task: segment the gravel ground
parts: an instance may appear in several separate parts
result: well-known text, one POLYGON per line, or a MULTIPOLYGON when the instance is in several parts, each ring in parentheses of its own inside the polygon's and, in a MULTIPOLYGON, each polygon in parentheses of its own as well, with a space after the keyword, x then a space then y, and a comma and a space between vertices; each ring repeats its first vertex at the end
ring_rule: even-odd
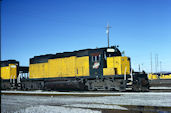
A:
MULTIPOLYGON (((38 96, 31 95, 33 96, 23 95, 6 95, 2 94, 1 97, 1 112, 4 113, 8 112, 11 113, 64 113, 105 113, 109 112, 114 113, 118 110, 120 110, 116 112, 127 112, 134 108, 137 110, 144 111, 143 113, 154 111, 158 113, 167 113, 171 112, 171 93, 111 93, 114 95, 106 96, 94 96, 93 94, 104 94, 102 93, 95 93, 85 92, 81 95, 89 94, 89 96, 88 97, 84 96, 68 96, 70 95, 62 96, 54 96, 50 95, 38 96), (141 106, 139 110, 138 107, 136 106, 141 106), (93 95, 91 97, 90 94, 92 94, 93 95)), ((69 94, 71 93, 69 92, 56 92, 56 93, 65 94, 69 94)), ((72 92, 71 94, 78 94, 78 92, 72 92)), ((35 93, 39 93, 42 91, 39 91, 35 93)), ((112 94, 110 93, 106 93, 106 95, 108 94, 112 94)), ((50 92, 54 94, 55 92, 50 92)))

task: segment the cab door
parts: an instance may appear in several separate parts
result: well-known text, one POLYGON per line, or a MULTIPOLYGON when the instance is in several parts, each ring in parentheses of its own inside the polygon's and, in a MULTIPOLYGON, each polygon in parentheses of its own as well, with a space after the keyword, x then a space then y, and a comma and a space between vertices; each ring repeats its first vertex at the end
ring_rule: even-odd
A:
POLYGON ((90 56, 90 76, 93 77, 102 77, 103 75, 103 64, 102 60, 103 62, 102 58, 102 54, 99 53, 101 52, 94 52, 96 53, 91 53, 90 56))

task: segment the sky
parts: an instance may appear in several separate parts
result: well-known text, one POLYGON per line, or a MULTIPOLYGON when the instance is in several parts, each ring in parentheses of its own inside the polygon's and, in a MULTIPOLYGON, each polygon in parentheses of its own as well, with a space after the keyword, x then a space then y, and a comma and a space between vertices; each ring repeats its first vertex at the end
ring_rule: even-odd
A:
POLYGON ((152 55, 153 72, 155 72, 155 56, 158 55, 158 71, 171 71, 171 4, 171 0, 49 0, 2 0, 1 5, 1 60, 15 59, 20 61, 20 65, 27 66, 29 65, 29 58, 40 55, 49 54, 54 54, 60 52, 64 52, 77 50, 91 48, 107 47, 107 42, 106 27, 108 23, 111 26, 109 34, 110 34, 110 45, 119 45, 120 52, 125 51, 125 55, 131 57, 131 64, 133 69, 138 71, 138 65, 147 72, 151 72, 151 53, 152 55))

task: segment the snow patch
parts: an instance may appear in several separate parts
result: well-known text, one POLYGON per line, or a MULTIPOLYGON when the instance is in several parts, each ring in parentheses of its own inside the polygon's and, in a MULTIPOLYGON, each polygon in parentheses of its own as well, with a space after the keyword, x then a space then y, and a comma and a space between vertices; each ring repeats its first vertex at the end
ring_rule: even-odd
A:
POLYGON ((19 111, 13 112, 16 113, 101 113, 101 111, 86 109, 77 108, 73 108, 58 106, 50 106, 38 105, 40 106, 36 106, 28 107, 19 111))
POLYGON ((96 104, 73 104, 69 105, 63 105, 65 106, 76 107, 87 108, 91 108, 104 109, 116 109, 123 110, 127 110, 129 109, 116 105, 110 105, 96 104))
POLYGON ((171 87, 150 87, 150 89, 169 89, 167 90, 171 89, 171 87))
MULTIPOLYGON (((38 94, 42 95, 40 94, 44 95, 43 94, 51 95, 55 94, 54 95, 62 94, 75 95, 73 94, 78 95, 91 95, 89 94, 94 95, 107 95, 105 96, 110 95, 110 96, 113 95, 113 96, 120 95, 138 95, 136 94, 141 95, 145 95, 143 94, 148 95, 158 95, 162 94, 167 95, 171 95, 171 92, 89 92, 91 91, 85 92, 65 92, 49 91, 44 91, 40 90, 32 91, 17 91, 13 90, 15 91, 1 91, 1 93, 8 93, 21 94, 19 93, 24 94, 38 94)), ((166 87, 164 88, 168 88, 170 87, 166 87)), ((161 88, 160 86, 159 88, 161 88)))

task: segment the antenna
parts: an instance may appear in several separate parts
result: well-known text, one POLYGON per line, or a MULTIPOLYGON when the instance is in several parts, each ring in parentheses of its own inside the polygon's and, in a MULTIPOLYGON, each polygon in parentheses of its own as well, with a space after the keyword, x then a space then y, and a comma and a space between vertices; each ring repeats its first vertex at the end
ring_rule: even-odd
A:
POLYGON ((108 30, 106 30, 108 41, 108 48, 109 46, 109 28, 111 28, 108 23, 106 29, 108 30))

